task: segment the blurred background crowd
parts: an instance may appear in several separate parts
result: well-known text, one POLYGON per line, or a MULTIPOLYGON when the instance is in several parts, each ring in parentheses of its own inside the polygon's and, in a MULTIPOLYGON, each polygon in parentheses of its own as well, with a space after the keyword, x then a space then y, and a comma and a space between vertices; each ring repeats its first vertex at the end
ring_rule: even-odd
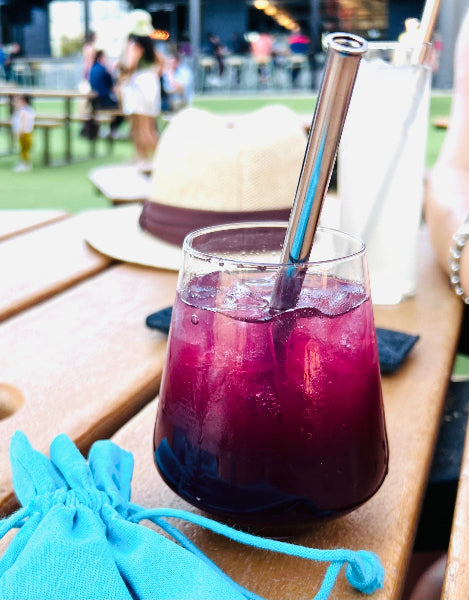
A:
MULTIPOLYGON (((194 92, 201 93, 316 90, 320 83, 324 59, 323 36, 332 31, 347 31, 359 34, 371 41, 396 40, 403 33, 405 19, 421 17, 424 0, 176 0, 169 2, 106 0, 1 0, 0 9, 0 79, 20 84, 52 88, 71 88, 79 86, 83 72, 83 60, 90 60, 85 49, 103 50, 110 73, 118 77, 114 67, 120 59, 125 35, 125 18, 132 9, 144 9, 150 14, 154 30, 152 37, 155 49, 165 60, 165 70, 169 79, 175 73, 184 80, 183 98, 189 99, 194 92)), ((452 58, 457 27, 468 0, 451 0, 442 6, 434 43, 439 59, 435 66, 433 85, 439 89, 450 89, 452 85, 452 58)))

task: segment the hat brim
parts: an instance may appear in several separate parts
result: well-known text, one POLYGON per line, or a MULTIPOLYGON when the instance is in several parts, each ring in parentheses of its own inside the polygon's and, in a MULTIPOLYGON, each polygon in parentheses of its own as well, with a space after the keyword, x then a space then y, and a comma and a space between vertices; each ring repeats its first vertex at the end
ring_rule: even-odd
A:
POLYGON ((125 206, 93 211, 89 213, 89 218, 85 225, 84 239, 93 249, 108 257, 121 261, 151 267, 175 271, 180 269, 183 257, 182 246, 170 244, 142 230, 138 223, 142 208, 142 204, 132 204, 125 206))

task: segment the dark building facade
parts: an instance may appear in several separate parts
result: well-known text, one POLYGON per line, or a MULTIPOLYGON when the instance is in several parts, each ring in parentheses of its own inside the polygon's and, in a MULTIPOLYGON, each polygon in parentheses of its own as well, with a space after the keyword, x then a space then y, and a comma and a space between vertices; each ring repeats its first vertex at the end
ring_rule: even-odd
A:
MULTIPOLYGON (((423 10, 424 0, 272 0, 270 4, 279 8, 291 16, 302 29, 309 33, 333 30, 348 31, 369 37, 369 32, 382 39, 393 40, 403 31, 405 19, 409 17, 420 18, 423 10)), ((273 18, 260 9, 256 9, 253 0, 204 0, 200 3, 201 17, 201 30, 202 38, 209 32, 214 31, 218 32, 223 43, 227 43, 235 31, 257 31, 264 28, 274 33, 282 33, 282 28, 273 18)), ((156 25, 179 37, 188 31, 190 0, 180 0, 179 2, 167 3, 144 2, 134 3, 151 11, 156 25)))
MULTIPOLYGON (((314 39, 326 31, 341 30, 389 40, 396 39, 403 29, 404 20, 408 17, 420 17, 423 7, 423 0, 272 0, 266 4, 282 11, 314 39)), ((286 31, 268 11, 256 7, 256 0, 200 0, 200 34, 202 47, 209 32, 216 32, 224 45, 229 45, 234 35, 241 32, 265 30, 279 34, 286 31)), ((43 55, 49 53, 47 13, 48 0, 3 0, 0 4, 0 41, 4 43, 19 42, 28 54, 43 55)), ((160 2, 136 0, 128 5, 148 10, 153 16, 154 25, 169 32, 172 40, 178 42, 189 38, 191 0, 177 0, 173 2, 160 2)), ((90 4, 93 0, 83 0, 84 6, 90 4)))
POLYGON ((21 54, 39 56, 50 56, 49 27, 47 7, 48 4, 47 0, 38 0, 34 1, 22 0, 16 0, 12 1, 4 0, 0 0, 0 44, 10 44, 17 41, 21 48, 21 54))
MULTIPOLYGON (((311 39, 318 51, 322 34, 329 31, 347 31, 360 34, 369 39, 396 40, 403 30, 405 19, 411 17, 421 18, 425 0, 268 0, 268 3, 289 15, 311 39)), ((144 8, 152 14, 154 26, 169 32, 171 41, 176 43, 189 42, 193 31, 194 16, 191 11, 195 5, 201 10, 197 30, 202 53, 206 45, 208 33, 213 32, 219 36, 223 44, 229 47, 235 34, 264 29, 275 34, 288 33, 266 9, 255 8, 256 0, 176 0, 165 2, 146 0, 129 0, 129 7, 144 8)), ((31 56, 50 56, 48 16, 48 0, 0 0, 0 43, 7 44, 18 41, 24 54, 31 56)), ((469 4, 469 0, 450 0, 442 4, 437 29, 443 42, 443 48, 440 63, 441 67, 434 79, 437 87, 448 88, 452 86, 452 57, 459 24, 469 4)), ((83 0, 83 5, 88 8, 93 0, 83 0)))

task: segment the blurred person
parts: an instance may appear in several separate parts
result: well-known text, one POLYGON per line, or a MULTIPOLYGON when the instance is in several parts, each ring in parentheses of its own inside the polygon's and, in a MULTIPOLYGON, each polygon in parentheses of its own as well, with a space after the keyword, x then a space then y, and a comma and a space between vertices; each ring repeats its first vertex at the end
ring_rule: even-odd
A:
POLYGON ((310 40, 304 33, 301 29, 299 29, 292 33, 288 38, 288 42, 291 54, 307 55, 309 48, 310 40))
MULTIPOLYGON (((94 60, 96 52, 96 41, 97 37, 95 32, 88 32, 85 36, 84 43, 82 47, 82 53, 81 78, 78 85, 78 88, 80 92, 85 94, 90 92, 91 88, 89 80, 90 73, 94 60)), ((80 113, 86 113, 88 108, 88 99, 84 98, 78 99, 78 109, 80 113)))
POLYGON ((183 34, 181 41, 178 47, 178 53, 183 57, 191 57, 192 55, 192 51, 190 41, 187 35, 183 34))
POLYGON ((218 74, 220 78, 223 76, 225 69, 225 64, 224 60, 226 53, 226 48, 222 44, 218 35, 214 33, 209 33, 208 36, 209 51, 211 55, 213 55, 217 62, 218 68, 218 74))
POLYGON ((20 160, 13 170, 16 172, 23 172, 32 170, 31 154, 35 117, 35 113, 31 105, 31 100, 29 96, 24 94, 18 94, 14 99, 13 103, 14 107, 14 111, 11 118, 11 123, 12 129, 18 140, 20 149, 20 160))
POLYGON ((274 47, 274 40, 271 34, 265 31, 261 31, 251 39, 251 54, 258 66, 258 74, 261 82, 266 82, 268 78, 268 66, 272 59, 272 55, 274 47))
POLYGON ((234 72, 236 85, 239 87, 241 84, 243 65, 245 64, 245 57, 250 55, 251 51, 250 44, 244 35, 239 32, 235 32, 232 36, 231 43, 231 55, 228 60, 231 68, 234 72))
POLYGON ((5 51, 1 45, 0 48, 0 77, 4 76, 5 80, 6 79, 6 75, 5 66, 7 59, 7 55, 5 51))
POLYGON ((418 44, 420 40, 419 36, 420 20, 416 18, 407 18, 404 23, 405 30, 398 36, 398 43, 394 51, 392 62, 397 65, 404 65, 409 64, 414 47, 418 44))
POLYGON ((310 40, 300 29, 292 33, 288 38, 288 42, 290 53, 293 55, 291 73, 291 80, 293 88, 298 86, 298 79, 302 69, 302 64, 299 60, 295 60, 295 57, 305 57, 305 61, 308 54, 310 45, 310 40))
POLYGON ((165 109, 172 111, 176 111, 184 107, 189 105, 192 101, 194 93, 193 80, 193 75, 191 69, 181 61, 179 54, 175 54, 167 58, 162 77, 162 89, 165 93, 167 102, 165 109))
MULTIPOLYGON (((107 66, 105 54, 103 50, 96 50, 94 61, 90 70, 89 79, 91 88, 97 95, 91 102, 93 110, 108 109, 119 109, 119 102, 114 90, 115 83, 110 71, 107 66)), ((114 137, 117 135, 117 129, 125 119, 120 115, 116 115, 112 120, 110 124, 110 135, 114 137)))
POLYGON ((7 81, 11 81, 13 77, 12 72, 12 62, 13 58, 22 56, 22 50, 20 44, 16 42, 4 46, 3 49, 6 56, 3 66, 4 67, 5 75, 7 81))
MULTIPOLYGON (((404 23, 405 29, 398 37, 398 42, 393 57, 393 63, 399 65, 407 65, 411 60, 413 49, 420 43, 420 20, 416 18, 407 18, 404 23)), ((441 37, 438 32, 435 32, 432 37, 431 45, 426 56, 426 62, 430 67, 433 73, 437 73, 439 66, 439 59, 442 48, 442 44, 441 37)))
MULTIPOLYGON (((425 198, 425 218, 428 225, 434 250, 441 266, 450 277, 453 273, 450 264, 450 250, 454 245, 453 235, 463 226, 467 226, 469 215, 469 64, 467 58, 469 51, 469 10, 462 23, 455 48, 454 61, 454 88, 449 126, 437 162, 429 175, 425 198)), ((461 279, 460 296, 469 304, 469 244, 465 243, 461 248, 461 255, 459 262, 461 279)))
POLYGON ((274 41, 272 35, 265 31, 260 31, 258 35, 253 37, 251 44, 251 51, 252 55, 256 58, 270 58, 272 55, 274 41))
POLYGON ((160 80, 163 69, 163 61, 155 51, 151 35, 154 31, 151 21, 151 16, 147 11, 136 9, 131 14, 132 23, 125 47, 122 68, 122 72, 119 90, 123 112, 129 118, 131 138, 135 147, 137 163, 142 171, 151 171, 151 161, 158 142, 157 118, 161 111, 161 87, 160 80))
POLYGON ((439 68, 440 62, 440 58, 443 48, 443 43, 441 35, 438 31, 434 33, 432 41, 432 50, 429 62, 432 73, 437 73, 439 68))
POLYGON ((97 37, 95 32, 90 32, 86 34, 84 44, 82 50, 82 79, 85 81, 89 81, 90 72, 94 62, 96 51, 96 39, 97 37))

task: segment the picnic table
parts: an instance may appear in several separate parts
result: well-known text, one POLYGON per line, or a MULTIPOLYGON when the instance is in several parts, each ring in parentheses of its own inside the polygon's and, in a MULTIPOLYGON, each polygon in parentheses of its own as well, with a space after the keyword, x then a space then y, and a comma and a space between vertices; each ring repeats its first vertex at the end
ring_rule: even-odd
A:
MULTIPOLYGON (((61 431, 69 435, 84 454, 96 439, 110 438, 135 456, 132 500, 146 507, 167 506, 196 511, 177 496, 163 482, 153 465, 152 436, 158 393, 166 348, 166 336, 145 326, 145 316, 173 303, 177 273, 116 262, 92 250, 84 240, 84 233, 97 214, 92 210, 74 216, 44 214, 44 219, 19 218, 10 212, 2 215, 3 230, 0 245, 0 348, 2 359, 0 399, 0 513, 7 514, 16 508, 7 449, 14 430, 23 429, 36 449, 47 454, 50 441, 61 431)), ((370 597, 387 600, 400 598, 407 570, 457 344, 463 307, 450 289, 445 276, 438 267, 429 242, 427 230, 423 229, 420 242, 419 283, 415 297, 393 306, 374 306, 376 325, 420 335, 420 339, 400 371, 382 378, 390 452, 389 474, 378 492, 364 505, 346 516, 310 527, 290 541, 317 548, 369 549, 378 555, 387 573, 383 588, 370 597)), ((243 546, 187 524, 183 532, 240 584, 269 599, 310 598, 315 594, 324 574, 324 566, 243 546)), ((340 574, 332 597, 344 599, 361 597, 340 574)))
POLYGON ((137 202, 142 203, 149 198, 150 192, 150 176, 140 171, 137 165, 115 164, 117 165, 108 165, 94 168, 89 171, 88 178, 96 191, 110 201, 114 205, 137 202))
MULTIPOLYGON (((49 133, 52 129, 59 128, 63 128, 65 133, 64 148, 64 162, 69 163, 73 161, 72 127, 72 122, 75 120, 82 122, 87 119, 90 115, 74 115, 73 110, 73 102, 79 100, 89 100, 96 96, 95 92, 84 92, 73 89, 43 89, 34 87, 30 88, 20 87, 8 85, 4 86, 0 85, 0 98, 4 98, 8 99, 10 106, 10 113, 7 118, 0 120, 0 126, 9 127, 12 108, 11 102, 14 96, 18 94, 24 94, 29 96, 34 99, 58 99, 63 100, 63 108, 62 113, 44 116, 37 115, 35 122, 35 129, 42 129, 44 133, 44 165, 50 164, 49 141, 49 133)), ((110 122, 112 115, 106 115, 105 119, 100 121, 110 122)), ((91 155, 95 154, 95 146, 93 142, 91 145, 91 155)), ((11 139, 9 153, 13 153, 13 144, 11 139)), ((110 143, 109 148, 112 148, 112 138, 109 138, 110 143)))

